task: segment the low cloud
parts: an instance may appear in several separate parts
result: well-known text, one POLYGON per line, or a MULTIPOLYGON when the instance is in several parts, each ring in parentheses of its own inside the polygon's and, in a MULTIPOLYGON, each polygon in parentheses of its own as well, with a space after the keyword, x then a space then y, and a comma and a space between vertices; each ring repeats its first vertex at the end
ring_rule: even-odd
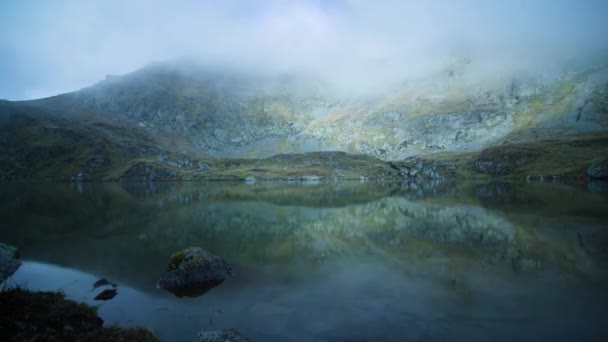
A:
POLYGON ((344 0, 328 1, 143 1, 26 1, 0 4, 0 75, 0 98, 21 99, 48 96, 84 87, 104 78, 106 74, 120 74, 132 71, 149 63, 189 56, 214 67, 257 72, 306 74, 324 78, 339 88, 369 90, 407 80, 431 78, 454 66, 465 65, 469 76, 480 79, 516 73, 547 72, 566 63, 600 58, 607 48, 608 25, 605 20, 608 2, 600 0, 576 1, 559 0, 461 1, 411 1, 403 0, 369 1, 344 0))

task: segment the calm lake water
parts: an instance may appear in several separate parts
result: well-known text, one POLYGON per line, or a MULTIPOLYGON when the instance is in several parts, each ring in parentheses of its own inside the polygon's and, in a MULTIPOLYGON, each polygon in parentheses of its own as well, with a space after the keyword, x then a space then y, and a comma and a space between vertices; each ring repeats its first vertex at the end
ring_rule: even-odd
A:
POLYGON ((551 183, 459 183, 393 184, 344 182, 335 184, 227 183, 173 184, 115 184, 2 184, 0 190, 0 240, 19 247, 24 264, 9 281, 36 290, 63 290, 70 298, 99 306, 99 314, 107 324, 141 325, 155 332, 162 341, 192 341, 198 331, 233 328, 255 341, 483 341, 546 340, 607 341, 608 331, 608 187, 600 183, 573 186, 551 183), (190 246, 199 246, 234 263, 235 276, 198 298, 178 298, 155 286, 172 253, 190 246), (92 283, 103 277, 117 284, 118 296, 102 303, 93 299, 103 288, 92 290, 92 283))

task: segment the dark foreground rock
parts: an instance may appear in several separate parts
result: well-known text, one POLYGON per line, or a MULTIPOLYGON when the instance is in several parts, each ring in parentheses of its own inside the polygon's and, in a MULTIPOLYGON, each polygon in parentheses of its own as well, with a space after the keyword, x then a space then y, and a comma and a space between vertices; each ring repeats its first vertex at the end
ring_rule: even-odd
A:
POLYGON ((122 329, 117 327, 104 328, 102 319, 97 316, 95 308, 85 304, 66 299, 62 293, 54 292, 32 292, 19 288, 15 288, 0 292, 0 340, 5 341, 144 341, 159 341, 149 330, 141 328, 122 329))
POLYGON ((19 256, 17 248, 0 242, 0 283, 7 279, 10 276, 19 268, 21 264, 19 260, 17 259, 19 256))
POLYGON ((225 330, 217 331, 205 331, 199 332, 197 337, 196 342, 247 342, 250 340, 239 334, 236 330, 230 329, 225 330))
POLYGON ((193 297, 202 295, 228 278, 232 276, 232 267, 227 261, 217 256, 211 254, 199 247, 190 247, 174 254, 172 256, 166 271, 161 276, 158 283, 159 287, 167 290, 180 297, 185 296, 193 297))
POLYGON ((591 178, 596 179, 608 179, 608 159, 592 163, 589 167, 587 171, 587 173, 591 178))

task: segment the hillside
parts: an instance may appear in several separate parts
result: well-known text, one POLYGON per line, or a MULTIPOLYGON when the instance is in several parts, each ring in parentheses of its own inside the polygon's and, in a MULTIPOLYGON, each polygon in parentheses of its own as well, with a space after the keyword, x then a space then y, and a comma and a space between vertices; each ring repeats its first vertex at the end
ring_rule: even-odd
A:
POLYGON ((321 81, 294 75, 273 76, 209 70, 197 65, 157 63, 123 76, 114 76, 82 90, 39 100, 14 102, 0 101, 0 179, 95 180, 138 179, 224 180, 251 177, 259 179, 298 179, 307 176, 336 179, 394 179, 409 174, 414 162, 437 161, 425 173, 428 178, 451 176, 483 177, 487 175, 520 177, 573 174, 583 172, 594 162, 606 156, 608 120, 608 67, 572 68, 547 76, 511 78, 481 84, 466 77, 467 62, 426 81, 404 83, 378 95, 340 93, 321 81), (530 164, 516 172, 492 171, 478 165, 523 150, 532 150, 530 164), (441 162, 450 160, 448 172, 441 162), (580 140, 578 148, 571 143, 580 140))

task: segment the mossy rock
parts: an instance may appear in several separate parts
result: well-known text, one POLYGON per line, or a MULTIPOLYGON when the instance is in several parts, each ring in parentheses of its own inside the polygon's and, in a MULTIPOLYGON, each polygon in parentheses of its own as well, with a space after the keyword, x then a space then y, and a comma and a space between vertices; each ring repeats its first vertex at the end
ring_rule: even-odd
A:
POLYGON ((184 259, 186 254, 185 253, 183 250, 172 255, 171 258, 168 268, 171 270, 175 270, 179 268, 179 266, 184 259))
POLYGON ((202 248, 198 247, 189 247, 172 255, 166 271, 161 276, 158 283, 159 287, 167 290, 180 297, 185 296, 189 296, 194 297, 202 295, 228 278, 232 277, 232 266, 225 260, 209 253, 202 248))

